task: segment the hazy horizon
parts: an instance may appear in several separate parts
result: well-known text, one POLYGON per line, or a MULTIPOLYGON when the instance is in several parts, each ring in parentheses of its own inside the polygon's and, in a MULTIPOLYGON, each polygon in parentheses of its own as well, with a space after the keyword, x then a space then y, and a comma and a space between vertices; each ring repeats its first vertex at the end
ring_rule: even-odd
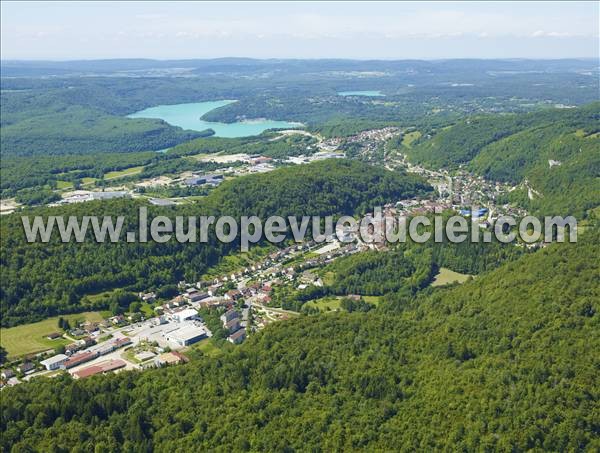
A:
POLYGON ((292 61, 296 60, 303 61, 317 60, 362 61, 428 61, 432 62, 469 60, 490 61, 540 61, 583 60, 600 61, 600 57, 570 57, 548 58, 524 58, 516 57, 494 58, 473 57, 469 58, 465 57, 445 58, 342 58, 329 57, 303 58, 291 56, 289 57, 263 57, 222 56, 220 57, 212 57, 166 58, 125 57, 107 58, 86 58, 64 59, 37 59, 1 58, 0 61, 5 62, 44 62, 59 63, 103 61, 120 61, 135 60, 164 62, 189 61, 234 60, 275 61, 292 61))
POLYGON ((117 9, 112 2, 22 2, 2 1, 1 6, 1 38, 2 60, 58 61, 138 58, 162 60, 178 60, 226 58, 284 59, 424 60, 473 59, 597 59, 599 54, 599 2, 398 2, 301 2, 285 3, 263 2, 207 3, 187 2, 120 2, 117 9))

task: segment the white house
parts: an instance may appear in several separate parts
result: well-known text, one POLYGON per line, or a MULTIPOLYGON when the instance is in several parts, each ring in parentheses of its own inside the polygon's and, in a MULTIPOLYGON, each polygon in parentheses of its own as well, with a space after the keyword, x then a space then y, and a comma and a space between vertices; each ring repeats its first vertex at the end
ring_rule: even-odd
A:
POLYGON ((189 309, 184 309, 180 311, 176 312, 171 315, 172 319, 177 322, 182 322, 188 320, 194 320, 198 318, 198 313, 196 310, 187 308, 189 309))
POLYGON ((44 366, 47 370, 55 370, 60 368, 62 364, 68 360, 68 356, 64 354, 59 354, 54 356, 40 362, 40 364, 44 366))

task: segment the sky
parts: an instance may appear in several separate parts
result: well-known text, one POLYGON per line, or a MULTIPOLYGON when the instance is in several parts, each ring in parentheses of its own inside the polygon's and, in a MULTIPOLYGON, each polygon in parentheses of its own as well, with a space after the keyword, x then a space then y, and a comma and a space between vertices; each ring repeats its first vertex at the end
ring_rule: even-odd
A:
POLYGON ((142 2, 12 2, 2 0, 1 4, 1 59, 69 60, 74 59, 129 58, 181 59, 227 57, 294 58, 419 59, 463 58, 599 58, 600 2, 324 2, 142 2))

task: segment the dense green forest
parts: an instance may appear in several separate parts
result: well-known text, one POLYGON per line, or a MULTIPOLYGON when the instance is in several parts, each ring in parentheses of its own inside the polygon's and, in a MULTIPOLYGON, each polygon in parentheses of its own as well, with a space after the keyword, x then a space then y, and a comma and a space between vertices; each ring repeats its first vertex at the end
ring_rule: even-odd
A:
POLYGON ((56 181, 80 182, 83 177, 102 178, 105 173, 111 171, 116 171, 139 165, 148 165, 166 158, 163 153, 149 152, 142 152, 138 153, 107 153, 83 155, 44 156, 14 157, 2 157, 0 164, 0 187, 3 196, 10 196, 24 188, 56 188, 56 181))
POLYGON ((507 264, 479 278, 451 289, 431 290, 402 305, 391 297, 370 313, 333 313, 317 316, 306 316, 274 325, 251 337, 246 343, 215 358, 201 357, 186 365, 140 373, 128 372, 76 381, 69 377, 43 378, 3 391, 1 425, 3 450, 14 452, 32 450, 129 451, 154 450, 323 451, 333 450, 404 451, 447 449, 521 451, 528 450, 593 451, 600 448, 597 417, 599 384, 597 375, 600 359, 598 263, 600 232, 590 229, 577 244, 556 244, 507 264))
POLYGON ((167 154, 184 155, 188 155, 220 152, 226 154, 235 154, 242 153, 252 155, 260 155, 277 159, 283 159, 290 156, 306 155, 310 155, 317 151, 316 143, 316 139, 312 137, 303 135, 295 135, 281 136, 280 134, 266 132, 258 137, 232 138, 222 138, 218 137, 202 138, 196 139, 176 146, 169 150, 167 154))
POLYGON ((430 281, 434 270, 432 265, 431 254, 427 252, 414 254, 409 254, 400 248, 389 253, 372 251, 357 254, 337 260, 327 268, 335 274, 335 279, 331 286, 331 291, 335 294, 383 295, 404 287, 419 288, 427 285, 430 281))
MULTIPOLYGON (((106 115, 99 111, 88 109, 78 106, 65 106, 52 103, 48 111, 40 112, 36 111, 33 115, 14 123, 2 122, 2 156, 32 156, 41 155, 84 154, 92 152, 126 152, 164 149, 182 142, 199 137, 211 135, 214 131, 185 131, 169 125, 165 121, 154 119, 130 119, 106 115)), ((17 99, 15 104, 31 103, 39 107, 35 98, 31 100, 17 99)), ((2 95, 3 117, 5 109, 10 109, 11 101, 6 101, 2 95)), ((12 100, 13 96, 5 98, 12 100)))
POLYGON ((489 243, 472 243, 468 241, 454 244, 449 242, 437 243, 432 241, 424 244, 417 244, 410 242, 400 244, 388 252, 369 252, 356 254, 337 260, 324 270, 334 272, 335 278, 331 288, 334 294, 384 295, 393 292, 405 291, 409 294, 414 294, 419 290, 430 284, 433 277, 442 266, 457 272, 476 275, 493 269, 504 263, 520 257, 524 252, 523 248, 517 247, 513 244, 489 243))
POLYGON ((270 216, 331 215, 354 213, 362 214, 376 206, 382 206, 390 200, 396 200, 403 196, 411 197, 424 194, 432 190, 422 178, 402 172, 394 172, 354 161, 337 159, 328 159, 310 164, 282 168, 264 175, 259 174, 233 179, 211 194, 211 201, 224 212, 234 216, 247 215, 255 215, 264 219, 270 216))
MULTIPOLYGON (((63 244, 56 233, 50 243, 26 243, 20 213, 0 218, 1 245, 0 266, 3 279, 0 294, 2 301, 2 327, 27 322, 62 313, 76 312, 92 308, 103 308, 106 304, 105 300, 84 296, 115 288, 124 288, 140 291, 179 281, 197 281, 205 270, 239 245, 218 243, 211 234, 209 243, 180 243, 174 240, 161 244, 150 241, 146 243, 97 243, 93 241, 91 227, 85 242, 63 244)), ((279 169, 266 174, 257 174, 226 181, 197 204, 173 207, 148 207, 149 218, 159 215, 175 216, 228 215, 235 217, 257 215, 263 218, 273 215, 348 215, 361 213, 380 204, 424 193, 431 189, 423 180, 415 176, 394 172, 353 161, 325 160, 306 165, 279 169)), ((143 202, 135 200, 107 200, 64 206, 60 212, 63 216, 125 216, 123 231, 138 231, 137 208, 143 202)), ((22 213, 29 215, 57 215, 53 208, 38 208, 22 213)))
POLYGON ((450 168, 465 165, 469 169, 490 179, 516 184, 527 182, 527 186, 515 192, 512 196, 532 211, 550 215, 563 215, 574 214, 581 218, 591 209, 597 207, 600 203, 600 103, 594 103, 580 108, 553 110, 522 115, 492 116, 469 119, 435 133, 432 138, 422 137, 416 145, 404 150, 413 161, 437 168, 450 168), (532 188, 531 196, 528 196, 528 187, 532 188))

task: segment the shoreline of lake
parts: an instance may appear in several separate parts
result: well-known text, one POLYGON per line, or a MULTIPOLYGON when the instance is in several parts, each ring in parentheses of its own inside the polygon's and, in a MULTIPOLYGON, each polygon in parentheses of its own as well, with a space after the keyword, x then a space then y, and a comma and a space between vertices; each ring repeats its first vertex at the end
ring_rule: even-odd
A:
POLYGON ((226 123, 207 121, 201 119, 206 113, 238 101, 234 100, 221 100, 217 101, 207 101, 195 103, 160 105, 152 107, 127 115, 128 118, 145 118, 160 119, 171 125, 187 130, 202 131, 211 129, 215 132, 214 137, 236 138, 259 135, 266 130, 273 129, 285 129, 305 127, 303 123, 271 120, 264 118, 246 119, 231 123, 226 123))

